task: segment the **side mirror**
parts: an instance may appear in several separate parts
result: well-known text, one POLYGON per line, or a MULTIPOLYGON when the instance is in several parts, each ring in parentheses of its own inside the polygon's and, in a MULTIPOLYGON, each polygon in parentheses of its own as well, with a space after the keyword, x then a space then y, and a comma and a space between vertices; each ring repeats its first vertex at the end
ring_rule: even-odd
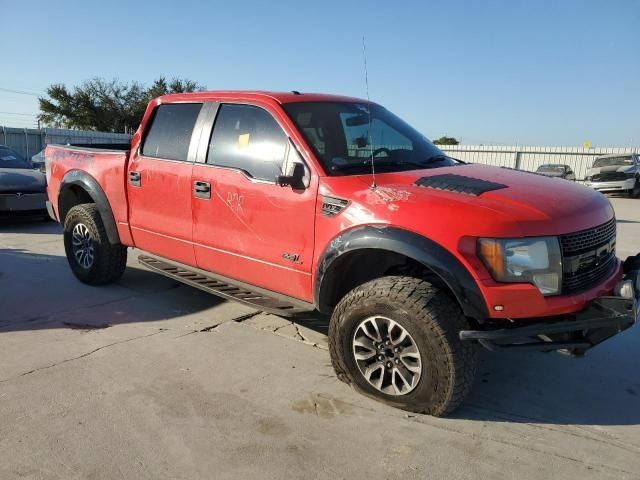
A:
POLYGON ((277 184, 282 187, 286 186, 290 186, 294 189, 306 189, 305 180, 305 166, 301 163, 293 163, 293 172, 289 175, 279 175, 276 180, 277 184))

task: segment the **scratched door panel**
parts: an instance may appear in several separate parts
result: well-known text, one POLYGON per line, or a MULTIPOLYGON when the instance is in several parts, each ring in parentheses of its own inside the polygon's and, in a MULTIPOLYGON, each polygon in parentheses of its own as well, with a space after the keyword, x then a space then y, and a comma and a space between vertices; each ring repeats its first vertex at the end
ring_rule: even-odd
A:
POLYGON ((140 186, 134 186, 127 182, 131 231, 136 246, 143 250, 190 265, 195 265, 195 257, 192 243, 191 192, 191 177, 192 163, 172 161, 134 156, 129 165, 129 172, 137 172, 140 176, 140 186))
POLYGON ((210 165, 193 165, 193 182, 204 181, 211 185, 211 199, 192 198, 194 248, 198 267, 308 301, 312 301, 311 282, 311 264, 313 255, 315 202, 317 191, 317 178, 313 176, 309 189, 295 191, 290 187, 281 187, 272 182, 252 180, 240 170, 210 165))

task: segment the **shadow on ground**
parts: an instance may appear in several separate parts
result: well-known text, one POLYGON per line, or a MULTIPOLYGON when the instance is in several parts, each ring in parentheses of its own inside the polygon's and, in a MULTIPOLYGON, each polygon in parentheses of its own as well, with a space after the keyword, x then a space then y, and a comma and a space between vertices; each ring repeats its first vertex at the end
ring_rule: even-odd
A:
POLYGON ((121 280, 112 285, 93 287, 81 283, 71 273, 65 257, 60 256, 34 253, 12 248, 0 248, 0 332, 61 328, 104 328, 114 325, 172 319, 208 309, 225 302, 223 300, 140 268, 128 267, 121 280))
MULTIPOLYGON (((597 347, 580 360, 555 354, 500 353, 482 352, 478 377, 473 393, 453 418, 480 421, 574 425, 640 425, 640 352, 640 330, 636 327, 597 347)), ((4 332, 59 328, 106 328, 112 325, 158 321, 181 317, 224 304, 223 300, 140 268, 130 267, 118 283, 103 287, 90 287, 82 284, 73 277, 63 256, 30 253, 19 249, 0 248, 0 336, 4 332)), ((327 335, 327 316, 309 314, 287 319, 327 335)))
POLYGON ((12 218, 8 219, 0 219, 0 234, 6 233, 17 234, 56 234, 62 232, 62 227, 57 223, 50 220, 33 219, 29 218, 12 218))
POLYGON ((482 352, 480 368, 474 390, 467 401, 453 417, 475 420, 551 424, 590 425, 640 425, 640 374, 638 370, 640 355, 638 348, 640 341, 640 332, 633 328, 587 352, 585 358, 575 358, 553 353, 502 353, 482 352))

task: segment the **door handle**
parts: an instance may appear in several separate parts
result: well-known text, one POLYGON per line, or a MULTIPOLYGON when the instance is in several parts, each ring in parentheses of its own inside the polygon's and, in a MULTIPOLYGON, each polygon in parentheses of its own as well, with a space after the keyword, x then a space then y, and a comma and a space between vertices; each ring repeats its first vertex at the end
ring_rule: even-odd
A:
POLYGON ((130 185, 135 186, 141 186, 141 174, 138 172, 134 171, 130 171, 129 174, 129 181, 130 185))
POLYGON ((198 198, 211 199, 211 187, 210 183, 202 181, 194 181, 194 196, 198 198))

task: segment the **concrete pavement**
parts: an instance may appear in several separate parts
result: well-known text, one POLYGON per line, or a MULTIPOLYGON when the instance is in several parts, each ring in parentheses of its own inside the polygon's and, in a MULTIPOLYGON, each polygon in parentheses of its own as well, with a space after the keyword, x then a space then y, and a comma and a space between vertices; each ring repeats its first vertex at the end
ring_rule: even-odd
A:
MULTIPOLYGON (((0 225, 0 478, 44 479, 351 478, 464 479, 583 478, 640 479, 640 330, 637 326, 576 360, 555 354, 482 354, 480 373, 472 396, 452 418, 440 419, 395 410, 362 397, 334 378, 326 348, 326 319, 313 316, 295 323, 217 298, 144 270, 130 251, 128 270, 118 284, 99 288, 84 286, 74 279, 64 257, 59 227, 51 223, 21 223, 0 225)), ((613 198, 619 223, 618 252, 622 256, 640 251, 640 200, 613 198)))

